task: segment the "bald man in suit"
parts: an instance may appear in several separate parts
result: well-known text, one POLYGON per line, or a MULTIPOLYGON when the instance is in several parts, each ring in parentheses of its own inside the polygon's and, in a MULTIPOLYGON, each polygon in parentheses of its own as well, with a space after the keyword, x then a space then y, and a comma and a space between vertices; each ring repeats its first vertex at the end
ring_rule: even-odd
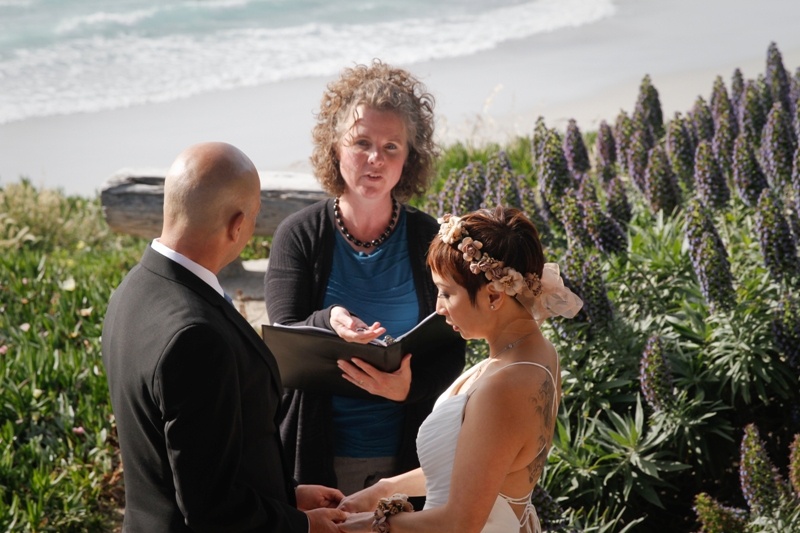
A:
POLYGON ((124 469, 126 503, 123 532, 266 532, 311 533, 336 531, 346 514, 334 508, 343 496, 338 490, 314 485, 295 486, 284 460, 278 429, 282 386, 275 360, 255 331, 227 300, 216 277, 221 269, 237 258, 253 233, 260 206, 260 181, 257 171, 245 154, 227 143, 206 143, 192 146, 179 155, 166 176, 164 192, 164 220, 161 236, 154 240, 112 296, 103 327, 102 350, 119 437, 124 469))

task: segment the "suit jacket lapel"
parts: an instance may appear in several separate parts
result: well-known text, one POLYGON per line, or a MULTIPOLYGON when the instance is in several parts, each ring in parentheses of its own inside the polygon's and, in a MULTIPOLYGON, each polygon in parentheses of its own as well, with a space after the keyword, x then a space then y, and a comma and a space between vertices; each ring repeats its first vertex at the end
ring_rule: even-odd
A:
POLYGON ((256 352, 268 366, 274 386, 282 393, 283 389, 278 368, 274 356, 270 353, 265 344, 252 327, 236 309, 210 286, 184 267, 156 252, 148 245, 142 258, 141 265, 159 275, 182 285, 197 293, 208 301, 209 305, 218 307, 229 321, 234 325, 251 344, 256 352))
POLYGON ((225 315, 242 333, 250 342, 259 355, 269 367, 273 382, 278 391, 283 392, 283 388, 277 363, 274 357, 267 348, 265 343, 250 324, 245 319, 234 306, 227 302, 223 298, 219 297, 222 303, 219 306, 225 315))

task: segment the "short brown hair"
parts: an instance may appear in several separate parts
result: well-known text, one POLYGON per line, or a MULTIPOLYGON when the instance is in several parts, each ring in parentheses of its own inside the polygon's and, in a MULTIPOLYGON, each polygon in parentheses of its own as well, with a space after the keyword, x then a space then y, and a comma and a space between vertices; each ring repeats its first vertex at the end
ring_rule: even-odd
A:
POLYGON ((338 197, 344 192, 345 183, 339 169, 337 147, 349 124, 349 119, 360 105, 379 111, 390 111, 395 113, 405 122, 409 149, 400 180, 394 190, 394 196, 402 202, 427 190, 438 152, 433 139, 434 122, 433 111, 435 100, 419 80, 405 70, 392 67, 375 59, 371 65, 359 65, 343 70, 338 80, 330 83, 323 95, 315 126, 312 132, 314 148, 310 159, 317 179, 328 193, 338 197))
MULTIPOLYGON (((461 216, 461 222, 471 238, 482 243, 482 252, 523 274, 533 273, 541 277, 544 264, 544 252, 537 229, 520 209, 498 206, 494 211, 483 209, 461 216)), ((489 281, 483 273, 473 274, 469 268, 469 262, 464 260, 462 252, 457 248, 460 241, 449 244, 444 243, 440 237, 436 236, 429 247, 427 262, 432 271, 443 276, 450 276, 457 283, 467 290, 471 303, 475 305, 478 291, 489 281)))

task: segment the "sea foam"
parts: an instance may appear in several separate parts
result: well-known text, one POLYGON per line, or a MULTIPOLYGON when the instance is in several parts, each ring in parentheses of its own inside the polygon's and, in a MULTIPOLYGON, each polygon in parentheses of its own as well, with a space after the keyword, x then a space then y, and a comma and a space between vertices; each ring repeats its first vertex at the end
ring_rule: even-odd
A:
MULTIPOLYGON (((55 30, 69 36, 40 47, 17 48, 0 56, 0 123, 21 120, 29 117, 113 109, 144 103, 169 101, 201 93, 265 84, 300 77, 333 75, 345 66, 367 62, 376 57, 392 63, 407 65, 426 60, 464 56, 496 47, 503 42, 555 30, 588 24, 613 15, 615 8, 612 0, 541 0, 501 6, 470 14, 463 10, 426 16, 422 9, 417 16, 371 23, 346 14, 336 20, 354 20, 348 23, 314 22, 277 27, 254 24, 191 32, 145 31, 141 26, 153 23, 151 18, 163 16, 170 4, 118 13, 103 11, 62 20, 55 30), (102 33, 86 31, 95 26, 104 26, 102 33)), ((217 0, 203 3, 205 8, 220 11, 247 8, 248 0, 217 0)))

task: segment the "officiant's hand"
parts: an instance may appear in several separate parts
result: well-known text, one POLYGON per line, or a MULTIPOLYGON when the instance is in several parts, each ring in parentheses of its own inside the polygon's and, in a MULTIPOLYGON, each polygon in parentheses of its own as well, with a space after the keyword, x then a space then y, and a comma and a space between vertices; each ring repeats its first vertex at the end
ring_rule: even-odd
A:
POLYGON ((411 354, 406 354, 401 361, 400 367, 396 371, 389 373, 381 371, 363 360, 354 357, 351 361, 343 360, 337 360, 338 367, 343 371, 343 378, 374 395, 383 397, 394 401, 401 402, 407 398, 410 388, 412 376, 411 367, 411 354))
POLYGON ((344 498, 344 494, 340 490, 320 485, 298 485, 295 491, 296 500, 298 509, 305 511, 320 508, 337 508, 344 498))
POLYGON ((331 309, 330 316, 330 324, 336 334, 346 341, 366 344, 382 335, 386 333, 386 329, 378 322, 368 325, 362 320, 356 316, 351 315, 348 310, 340 306, 336 306, 331 309))

